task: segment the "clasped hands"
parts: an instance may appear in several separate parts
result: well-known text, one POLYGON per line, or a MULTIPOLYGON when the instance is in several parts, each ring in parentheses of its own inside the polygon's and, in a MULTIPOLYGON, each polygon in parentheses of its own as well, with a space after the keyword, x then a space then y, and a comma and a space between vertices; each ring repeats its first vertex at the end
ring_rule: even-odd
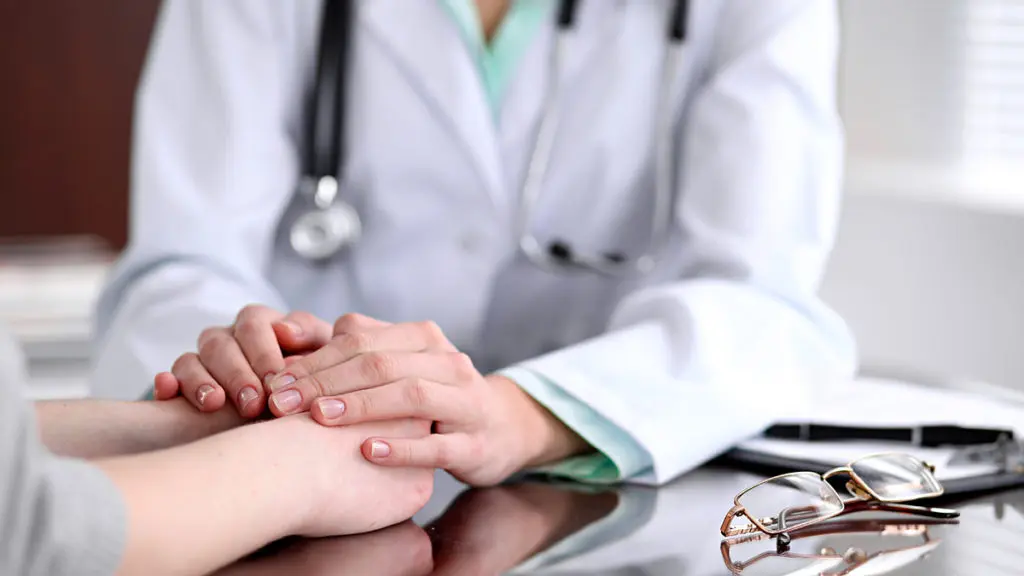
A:
POLYGON ((413 418, 433 422, 432 434, 421 438, 366 438, 361 447, 362 455, 373 464, 396 467, 443 468, 465 483, 479 486, 496 484, 521 469, 559 459, 587 449, 585 443, 505 376, 480 374, 468 356, 456 349, 436 324, 429 322, 391 324, 353 313, 343 316, 333 325, 303 312, 285 314, 254 304, 241 310, 232 326, 209 328, 199 336, 196 353, 186 353, 177 359, 170 372, 160 373, 155 380, 155 397, 161 401, 181 395, 203 412, 219 411, 229 400, 243 417, 255 418, 270 412, 275 418, 309 411, 314 421, 325 426, 347 426, 364 422, 413 418))

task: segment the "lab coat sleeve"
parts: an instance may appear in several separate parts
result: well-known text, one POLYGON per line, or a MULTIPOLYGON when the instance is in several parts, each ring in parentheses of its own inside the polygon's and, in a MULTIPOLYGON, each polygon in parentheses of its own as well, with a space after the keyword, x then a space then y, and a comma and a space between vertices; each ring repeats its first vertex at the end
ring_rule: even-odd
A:
POLYGON ((597 452, 573 457, 532 469, 531 473, 543 474, 596 484, 619 482, 623 477, 630 477, 650 468, 652 462, 649 454, 631 435, 596 411, 587 404, 572 396, 542 375, 522 366, 513 366, 498 372, 513 380, 539 404, 554 414, 590 445, 597 448, 597 452))
MULTIPOLYGON (((671 250, 685 251, 682 276, 632 293, 619 304, 606 334, 522 363, 521 367, 540 375, 632 438, 652 459, 649 470, 622 470, 623 480, 660 484, 694 468, 781 418, 802 413, 813 389, 850 378, 855 364, 854 346, 846 325, 817 298, 817 290, 835 235, 841 184, 841 128, 836 111, 837 9, 834 2, 818 0, 769 0, 752 4, 744 0, 723 1, 705 79, 694 95, 682 120, 676 214, 682 238, 671 250)), ((558 410, 552 410, 572 428, 577 408, 558 410)), ((609 458, 614 456, 598 443, 595 448, 609 458)))
POLYGON ((282 309, 287 305, 264 277, 278 222, 296 185, 299 170, 297 144, 305 81, 314 63, 316 1, 278 2, 267 0, 168 0, 163 3, 136 98, 133 143, 130 243, 100 297, 96 318, 97 347, 93 378, 93 394, 104 397, 136 398, 151 385, 154 374, 170 368, 176 356, 193 349, 202 328, 230 323, 241 307, 254 302, 282 309))

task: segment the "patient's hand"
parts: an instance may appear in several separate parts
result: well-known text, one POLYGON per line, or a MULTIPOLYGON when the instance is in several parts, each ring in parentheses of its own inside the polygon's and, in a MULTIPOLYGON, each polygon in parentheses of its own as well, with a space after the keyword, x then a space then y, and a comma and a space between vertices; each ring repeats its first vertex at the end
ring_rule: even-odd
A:
POLYGON ((398 434, 407 438, 421 438, 430 434, 430 423, 422 420, 396 420, 365 424, 338 429, 323 427, 311 420, 308 413, 256 425, 274 427, 286 425, 295 427, 286 444, 294 457, 287 459, 288 465, 296 468, 302 481, 286 486, 280 486, 280 490, 294 492, 303 509, 299 511, 302 519, 297 533, 304 536, 320 537, 371 531, 409 519, 424 506, 432 494, 434 472, 430 469, 399 468, 391 469, 369 463, 361 454, 360 445, 367 437, 383 433, 398 434))
POLYGON ((124 574, 146 573, 155 565, 167 573, 204 573, 289 535, 320 537, 368 532, 408 520, 426 503, 433 490, 433 470, 388 468, 368 463, 358 448, 368 435, 386 433, 418 438, 429 433, 427 422, 403 420, 340 428, 322 427, 305 414, 239 427, 193 442, 164 450, 93 461, 119 489, 130 524, 121 568, 124 574))

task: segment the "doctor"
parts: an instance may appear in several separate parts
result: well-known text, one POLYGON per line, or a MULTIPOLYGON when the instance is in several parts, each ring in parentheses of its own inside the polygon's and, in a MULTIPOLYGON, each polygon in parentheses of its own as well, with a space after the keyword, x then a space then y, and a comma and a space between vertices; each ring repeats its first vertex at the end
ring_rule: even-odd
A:
POLYGON ((99 395, 134 397, 163 369, 156 385, 176 388, 205 411, 228 401, 252 417, 268 403, 276 414, 309 409, 326 425, 413 415, 435 421, 437 434, 413 446, 370 439, 363 450, 373 462, 444 467, 471 483, 488 484, 529 465, 588 481, 667 482, 790 412, 812 389, 850 376, 855 362, 847 327, 815 296, 836 228, 841 172, 841 130, 836 110, 837 7, 828 0, 559 1, 525 0, 361 0, 336 5, 324 20, 325 0, 169 0, 164 3, 136 103, 131 243, 99 302, 96 385, 99 395), (343 57, 319 57, 321 31, 343 21, 343 57), (344 214, 318 228, 299 225, 327 212, 344 214), (307 352, 328 345, 285 368, 282 352, 307 352), (314 86, 340 86, 337 106, 314 86))

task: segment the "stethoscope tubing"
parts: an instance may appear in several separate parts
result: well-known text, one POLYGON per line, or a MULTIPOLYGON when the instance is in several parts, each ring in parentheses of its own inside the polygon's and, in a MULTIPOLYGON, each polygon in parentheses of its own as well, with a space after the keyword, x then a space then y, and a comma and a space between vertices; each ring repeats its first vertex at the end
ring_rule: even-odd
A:
POLYGON ((633 260, 605 255, 592 256, 564 250, 544 250, 540 242, 529 231, 530 216, 534 213, 552 155, 558 122, 557 106, 561 95, 559 75, 567 41, 573 27, 577 0, 564 0, 559 11, 553 59, 549 81, 549 91, 521 193, 518 221, 519 246, 521 251, 533 264, 550 271, 581 269, 608 276, 617 276, 635 274, 644 275, 650 273, 655 267, 658 249, 667 242, 674 216, 673 195, 673 127, 671 120, 675 76, 683 56, 689 9, 688 0, 677 0, 674 6, 668 33, 668 43, 662 65, 654 127, 655 173, 655 193, 649 237, 644 253, 633 260))
MULTIPOLYGON (((517 230, 520 250, 531 263, 551 272, 582 270, 613 276, 650 273, 654 268, 657 252, 668 240, 673 220, 673 131, 671 117, 675 75, 681 61, 689 14, 689 0, 676 0, 669 22, 668 41, 662 67, 654 126, 655 180, 654 200, 649 237, 642 255, 631 260, 619 253, 591 255, 575 253, 567 243, 555 240, 545 249, 528 230, 552 159, 559 121, 558 107, 563 95, 560 78, 569 37, 575 25, 580 0, 561 0, 557 10, 556 29, 552 59, 541 119, 520 193, 517 217, 517 230)), ((352 206, 338 198, 339 180, 345 161, 342 139, 345 110, 344 101, 354 19, 354 2, 350 0, 325 0, 316 84, 312 99, 308 130, 308 145, 299 195, 309 198, 313 207, 292 224, 290 240, 294 251, 300 256, 312 261, 329 259, 346 246, 356 243, 362 233, 361 217, 352 206)))

